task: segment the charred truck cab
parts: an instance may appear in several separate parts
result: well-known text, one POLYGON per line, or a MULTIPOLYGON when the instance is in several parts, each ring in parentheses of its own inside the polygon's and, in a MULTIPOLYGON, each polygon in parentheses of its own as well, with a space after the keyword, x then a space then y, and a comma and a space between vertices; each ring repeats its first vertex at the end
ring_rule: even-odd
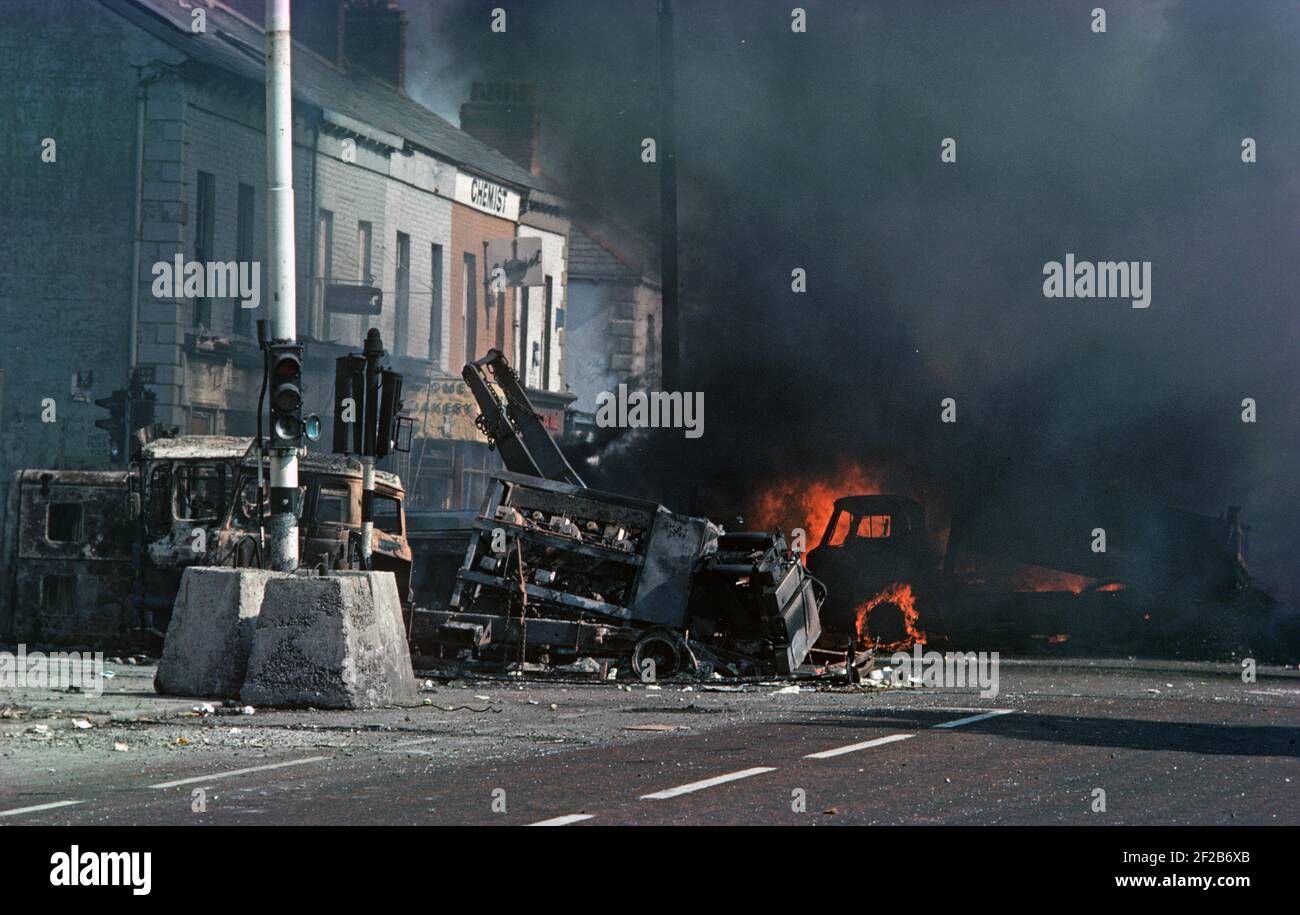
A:
MULTIPOLYGON (((6 507, 0 563, 0 638, 42 643, 129 644, 163 637, 184 568, 191 566, 269 567, 266 467, 260 475, 251 437, 183 436, 158 439, 142 446, 130 471, 108 472, 29 470, 17 473, 6 507)), ((361 530, 362 470, 359 461, 338 455, 310 453, 300 457, 300 554, 304 568, 358 568, 361 530)), ((406 538, 403 489, 397 476, 376 471, 372 568, 394 573, 404 601, 410 585, 411 552, 406 538)))

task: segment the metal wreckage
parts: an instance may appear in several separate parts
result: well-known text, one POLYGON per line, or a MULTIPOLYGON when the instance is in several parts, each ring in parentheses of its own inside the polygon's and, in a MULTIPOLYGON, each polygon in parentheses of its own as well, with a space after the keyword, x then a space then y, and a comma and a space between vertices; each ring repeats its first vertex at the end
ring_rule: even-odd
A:
POLYGON ((639 675, 752 676, 791 675, 803 664, 821 633, 820 608, 826 592, 779 533, 729 532, 709 520, 673 512, 657 503, 587 488, 533 410, 517 375, 501 352, 494 350, 464 368, 463 375, 480 408, 477 425, 499 451, 507 471, 495 474, 473 528, 446 608, 415 610, 413 642, 448 657, 522 663, 528 661, 562 665, 583 658, 602 659, 639 675))

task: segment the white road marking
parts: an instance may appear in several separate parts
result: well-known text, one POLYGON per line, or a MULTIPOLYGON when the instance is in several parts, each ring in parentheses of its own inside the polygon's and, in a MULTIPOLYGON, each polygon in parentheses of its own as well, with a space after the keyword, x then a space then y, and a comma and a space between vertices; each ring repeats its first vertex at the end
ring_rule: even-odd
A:
POLYGON ((914 734, 893 734, 885 737, 839 747, 806 755, 804 759, 824 759, 908 739, 915 736, 914 734))
POLYGON ((23 814, 65 807, 86 803, 81 800, 65 800, 61 801, 0 811, 0 817, 13 816, 23 814))
POLYGON ((935 725, 932 727, 942 729, 959 727, 964 725, 998 716, 1013 713, 1015 709, 995 709, 983 713, 935 725))
POLYGON ((531 826, 563 826, 582 821, 592 819, 594 815, 578 814, 571 814, 557 817, 529 824, 531 826))
POLYGON ((331 758, 326 756, 315 756, 301 759, 205 775, 156 784, 148 787, 155 789, 164 789, 189 784, 201 783, 253 773, 272 770, 322 761, 331 758))
POLYGON ((392 743, 380 748, 381 749, 392 749, 408 747, 431 742, 437 741, 439 737, 428 737, 417 739, 392 743))
POLYGON ((667 799, 760 774, 775 771, 775 767, 755 767, 726 774, 641 796, 641 799, 667 799))

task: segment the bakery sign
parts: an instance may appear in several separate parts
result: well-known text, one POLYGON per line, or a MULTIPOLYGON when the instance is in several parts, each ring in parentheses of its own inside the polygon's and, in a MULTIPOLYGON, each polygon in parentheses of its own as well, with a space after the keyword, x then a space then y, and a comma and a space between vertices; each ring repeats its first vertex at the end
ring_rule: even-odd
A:
POLYGON ((455 200, 470 207, 511 221, 517 221, 520 209, 520 196, 503 185, 478 176, 458 171, 455 184, 455 200))
POLYGON ((414 391, 403 395, 404 411, 415 420, 415 437, 469 441, 487 441, 474 424, 479 411, 477 404, 464 381, 457 379, 436 380, 429 385, 417 387, 414 391))

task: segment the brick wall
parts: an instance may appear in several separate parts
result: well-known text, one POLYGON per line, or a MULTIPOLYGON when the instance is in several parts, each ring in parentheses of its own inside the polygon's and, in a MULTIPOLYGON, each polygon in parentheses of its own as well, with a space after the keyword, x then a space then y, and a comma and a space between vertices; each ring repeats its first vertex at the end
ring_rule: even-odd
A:
MULTIPOLYGON (((452 316, 449 350, 452 356, 451 365, 457 373, 465 360, 465 314, 462 306, 465 281, 464 253, 475 255, 476 275, 473 279, 477 295, 477 315, 476 352, 472 358, 479 358, 496 345, 497 308, 492 309, 492 323, 488 323, 483 290, 484 241, 515 236, 515 224, 455 202, 452 206, 451 229, 451 290, 450 309, 452 316)), ((513 322, 516 314, 514 289, 505 292, 506 328, 504 346, 508 357, 515 353, 513 322)))

